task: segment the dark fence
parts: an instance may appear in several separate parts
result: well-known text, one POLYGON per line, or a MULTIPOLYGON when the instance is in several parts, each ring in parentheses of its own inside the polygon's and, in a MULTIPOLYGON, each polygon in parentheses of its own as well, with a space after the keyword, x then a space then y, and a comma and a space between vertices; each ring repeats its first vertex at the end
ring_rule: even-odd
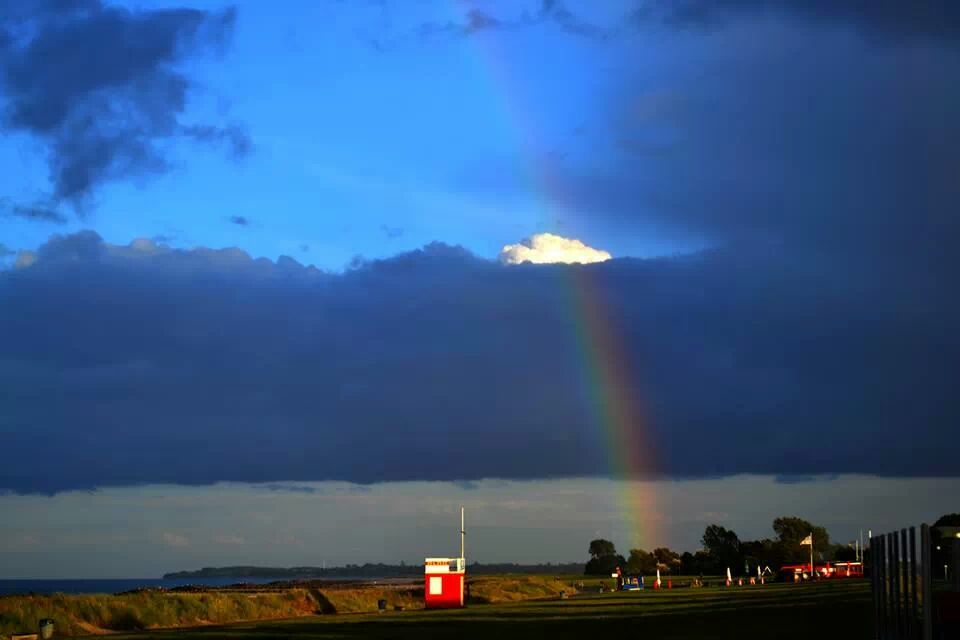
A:
POLYGON ((930 527, 925 524, 920 526, 920 538, 918 542, 914 526, 871 538, 870 548, 870 571, 874 602, 876 637, 880 640, 933 640, 933 609, 932 604, 930 527))
POLYGON ((960 525, 944 523, 934 527, 921 525, 918 539, 915 526, 872 538, 867 558, 867 565, 871 578, 875 617, 876 639, 881 640, 960 640, 960 525))

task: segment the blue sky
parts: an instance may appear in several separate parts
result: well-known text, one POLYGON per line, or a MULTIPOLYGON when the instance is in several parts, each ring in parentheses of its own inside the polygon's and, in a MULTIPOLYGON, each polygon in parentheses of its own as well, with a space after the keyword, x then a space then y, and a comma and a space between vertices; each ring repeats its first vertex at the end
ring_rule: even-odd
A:
MULTIPOLYGON (((226 538, 216 517, 188 526, 178 505, 237 501, 285 518, 290 499, 307 500, 321 514, 290 535, 302 542, 310 527, 348 518, 389 494, 405 511, 359 550, 323 558, 329 562, 411 560, 433 553, 411 531, 464 500, 479 516, 510 521, 476 545, 485 560, 570 560, 579 557, 592 531, 610 531, 621 545, 694 547, 707 517, 749 536, 767 535, 771 518, 794 513, 834 527, 839 540, 863 528, 896 527, 954 509, 960 410, 953 383, 960 353, 957 246, 960 151, 960 8, 930 0, 874 11, 855 0, 735 0, 339 2, 138 4, 67 0, 0 4, 0 436, 8 456, 0 471, 0 544, 0 575, 130 575, 222 560, 303 564, 317 559, 294 544, 280 553, 257 525, 226 538), (559 513, 577 496, 601 495, 605 505, 634 480, 676 499, 674 509, 641 514, 662 526, 655 537, 637 526, 633 509, 599 509, 587 523, 559 513), (554 538, 520 536, 544 516, 533 504, 548 505, 554 538), (611 436, 646 462, 621 474, 611 436), (56 554, 65 547, 110 560, 110 571, 56 554), (314 488, 294 495, 264 488, 284 481, 314 488), (116 521, 130 523, 122 545, 108 535, 116 521), (627 398, 636 411, 618 414, 608 398, 627 398), (435 451, 463 452, 424 466, 435 451), (37 471, 38 450, 57 463, 37 471), (63 520, 51 529, 46 514, 55 507, 63 520)), ((321 534, 332 547, 351 536, 347 525, 321 534)))
MULTIPOLYGON (((170 171, 100 186, 84 204, 85 212, 56 231, 93 228, 110 242, 125 243, 136 237, 164 236, 174 246, 240 246, 255 256, 289 255, 327 269, 340 269, 355 256, 383 257, 441 239, 493 258, 503 245, 542 231, 564 232, 606 246, 617 255, 656 255, 698 245, 699 239, 660 232, 653 223, 645 231, 625 236, 590 220, 592 212, 569 207, 561 191, 547 186, 557 164, 570 169, 602 168, 623 160, 605 115, 627 57, 657 62, 659 43, 624 39, 608 42, 570 36, 550 21, 492 33, 418 35, 423 26, 463 22, 466 7, 448 1, 400 7, 375 3, 300 3, 280 13, 258 2, 240 6, 230 44, 181 64, 195 86, 180 120, 184 122, 237 122, 248 131, 254 152, 237 160, 191 141, 165 141, 170 171), (507 181, 495 190, 476 186, 474 178, 492 170, 507 181), (232 215, 251 221, 247 227, 229 224, 232 215)), ((8 184, 7 197, 29 200, 43 193, 46 170, 43 151, 29 136, 13 133, 0 150, 0 168, 17 179, 8 184)), ((9 247, 30 249, 40 245, 52 229, 13 219, 4 225, 3 240, 9 247)), ((536 3, 510 5, 504 19, 516 20, 539 10, 536 3)), ((610 21, 622 14, 611 5, 594 18, 610 21)), ((196 5, 216 12, 223 5, 196 5)))

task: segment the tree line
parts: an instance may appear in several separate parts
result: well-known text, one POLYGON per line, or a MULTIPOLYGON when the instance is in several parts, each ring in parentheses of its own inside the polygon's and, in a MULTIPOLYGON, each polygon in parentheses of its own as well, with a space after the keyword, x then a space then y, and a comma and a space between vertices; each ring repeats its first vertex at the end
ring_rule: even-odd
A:
POLYGON ((642 549, 630 549, 626 558, 618 553, 613 542, 603 539, 596 539, 590 542, 589 550, 590 558, 585 567, 585 575, 610 575, 618 566, 625 572, 631 574, 653 574, 659 569, 665 575, 713 575, 725 573, 728 566, 734 575, 754 574, 757 567, 770 567, 774 572, 784 565, 809 561, 809 547, 800 543, 807 536, 813 533, 814 553, 816 560, 854 560, 856 551, 852 546, 831 544, 827 530, 800 517, 784 516, 773 520, 772 526, 775 536, 756 540, 741 540, 733 530, 714 524, 707 526, 701 540, 703 549, 693 552, 678 552, 662 546, 650 551, 642 549))

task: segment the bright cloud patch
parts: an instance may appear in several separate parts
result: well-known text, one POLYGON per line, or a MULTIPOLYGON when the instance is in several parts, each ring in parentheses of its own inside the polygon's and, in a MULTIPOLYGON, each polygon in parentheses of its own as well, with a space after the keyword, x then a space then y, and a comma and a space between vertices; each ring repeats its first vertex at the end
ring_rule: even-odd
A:
POLYGON ((577 239, 568 238, 548 233, 541 233, 532 236, 517 244, 505 245, 499 256, 500 261, 505 264, 520 264, 524 262, 529 262, 538 264, 553 263, 593 263, 606 261, 612 258, 610 253, 590 247, 577 239))

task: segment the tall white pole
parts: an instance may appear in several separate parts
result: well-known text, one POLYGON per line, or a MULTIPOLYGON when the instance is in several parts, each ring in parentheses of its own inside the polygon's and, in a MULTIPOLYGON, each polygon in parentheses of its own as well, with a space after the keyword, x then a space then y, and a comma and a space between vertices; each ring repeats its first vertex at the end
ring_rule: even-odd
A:
POLYGON ((464 565, 465 563, 465 538, 464 515, 464 508, 465 507, 461 506, 461 528, 460 532, 461 536, 461 541, 460 558, 464 559, 464 565))

